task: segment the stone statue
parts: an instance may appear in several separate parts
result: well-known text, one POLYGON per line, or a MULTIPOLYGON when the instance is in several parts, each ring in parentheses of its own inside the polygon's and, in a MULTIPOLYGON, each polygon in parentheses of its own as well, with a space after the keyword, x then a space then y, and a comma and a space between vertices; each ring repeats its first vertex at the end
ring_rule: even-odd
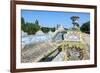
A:
POLYGON ((72 16, 71 18, 73 26, 73 28, 79 27, 78 21, 79 17, 77 16, 72 16))

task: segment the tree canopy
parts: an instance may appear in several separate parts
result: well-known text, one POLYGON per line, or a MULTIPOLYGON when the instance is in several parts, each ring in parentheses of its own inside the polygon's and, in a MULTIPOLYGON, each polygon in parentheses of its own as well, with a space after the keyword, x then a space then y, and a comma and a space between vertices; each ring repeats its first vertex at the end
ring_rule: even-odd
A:
POLYGON ((37 19, 36 21, 32 23, 30 22, 26 22, 25 24, 25 21, 23 17, 21 17, 21 30, 28 33, 29 34, 34 34, 38 31, 41 30, 45 33, 47 33, 51 30, 53 33, 55 30, 55 28, 54 27, 50 28, 52 27, 40 27, 39 22, 37 19))
POLYGON ((24 18, 22 16, 21 19, 21 24, 25 24, 24 18))
POLYGON ((84 23, 83 24, 80 28, 81 31, 86 33, 90 33, 90 21, 88 21, 84 23))

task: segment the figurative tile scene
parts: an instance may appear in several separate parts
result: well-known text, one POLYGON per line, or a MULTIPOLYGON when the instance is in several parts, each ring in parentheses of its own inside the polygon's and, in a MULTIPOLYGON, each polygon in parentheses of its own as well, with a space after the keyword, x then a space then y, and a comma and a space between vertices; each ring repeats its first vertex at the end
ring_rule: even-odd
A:
POLYGON ((51 62, 68 61, 72 61, 85 60, 89 60, 90 58, 90 13, 78 12, 70 12, 52 11, 34 10, 21 10, 21 63, 25 63, 40 62, 51 62))

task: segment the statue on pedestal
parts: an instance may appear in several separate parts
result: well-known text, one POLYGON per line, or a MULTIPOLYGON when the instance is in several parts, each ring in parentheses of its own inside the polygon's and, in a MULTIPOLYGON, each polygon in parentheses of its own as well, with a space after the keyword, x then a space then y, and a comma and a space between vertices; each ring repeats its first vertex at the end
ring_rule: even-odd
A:
POLYGON ((71 18, 73 26, 73 28, 79 27, 78 21, 79 17, 77 16, 72 16, 71 18))

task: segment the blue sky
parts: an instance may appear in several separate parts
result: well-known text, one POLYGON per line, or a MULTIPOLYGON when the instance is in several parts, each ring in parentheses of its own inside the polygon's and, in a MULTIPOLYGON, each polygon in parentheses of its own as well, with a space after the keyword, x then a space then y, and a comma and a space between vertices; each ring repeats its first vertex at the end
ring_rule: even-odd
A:
POLYGON ((62 12, 58 11, 60 12, 52 11, 48 11, 34 10, 21 10, 21 17, 23 17, 26 23, 27 22, 35 22, 36 18, 38 20, 40 25, 46 27, 54 27, 58 24, 60 24, 64 26, 65 28, 69 28, 73 26, 72 23, 71 19, 69 18, 72 16, 79 16, 80 17, 78 21, 79 21, 80 26, 85 22, 90 20, 90 13, 75 12, 62 12))

